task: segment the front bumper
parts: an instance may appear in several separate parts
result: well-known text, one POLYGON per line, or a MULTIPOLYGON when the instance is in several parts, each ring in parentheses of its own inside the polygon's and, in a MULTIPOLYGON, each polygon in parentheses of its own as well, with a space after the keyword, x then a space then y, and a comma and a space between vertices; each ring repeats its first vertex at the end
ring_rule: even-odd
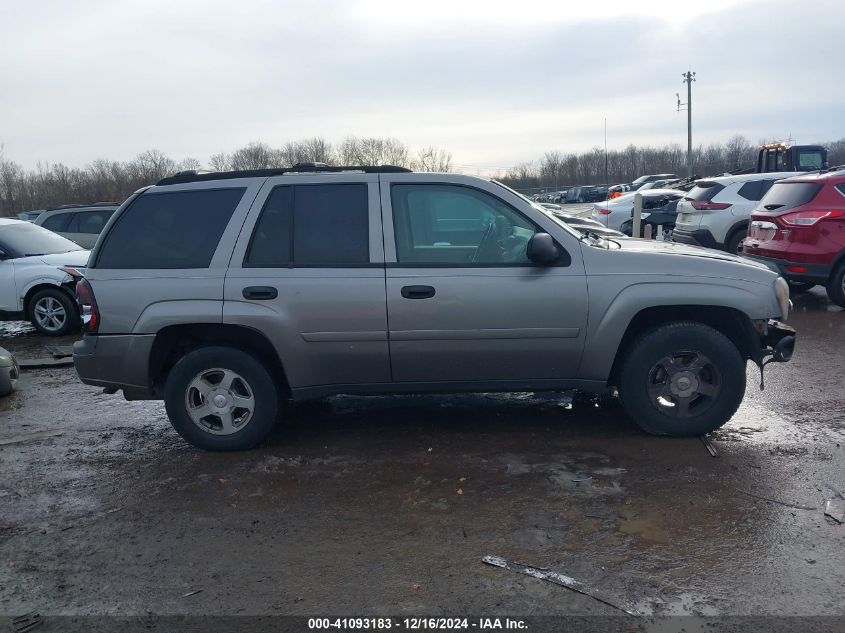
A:
POLYGON ((792 357, 794 350, 796 341, 797 333, 795 329, 777 320, 770 319, 767 324, 765 333, 761 338, 763 357, 768 358, 768 362, 788 362, 792 357))
POLYGON ((714 249, 723 250, 723 245, 715 239, 710 231, 706 229, 687 230, 679 228, 676 226, 673 231, 672 236, 672 241, 680 243, 704 247, 714 249))
POLYGON ((825 284, 831 274, 832 268, 830 264, 806 263, 785 260, 755 255, 743 252, 742 256, 766 265, 772 270, 789 281, 800 282, 807 282, 819 284, 825 284), (805 272, 794 272, 787 270, 786 266, 799 266, 804 268, 805 272))

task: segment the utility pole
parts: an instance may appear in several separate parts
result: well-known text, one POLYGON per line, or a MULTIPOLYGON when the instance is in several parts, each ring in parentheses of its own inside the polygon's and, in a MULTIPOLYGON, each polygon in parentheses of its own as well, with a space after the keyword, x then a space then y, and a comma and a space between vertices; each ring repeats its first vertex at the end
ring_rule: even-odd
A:
POLYGON ((684 83, 687 84, 688 99, 686 103, 681 102, 679 94, 676 92, 677 102, 677 109, 679 112, 686 108, 688 116, 688 140, 687 163, 687 176, 691 178, 693 174, 692 143, 691 122, 691 85, 695 78, 696 73, 689 70, 682 75, 684 83))

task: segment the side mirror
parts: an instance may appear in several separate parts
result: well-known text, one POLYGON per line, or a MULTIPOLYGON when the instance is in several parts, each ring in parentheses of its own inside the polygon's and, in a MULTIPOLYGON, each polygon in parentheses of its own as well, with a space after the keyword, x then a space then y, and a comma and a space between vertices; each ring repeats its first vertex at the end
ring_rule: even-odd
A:
POLYGON ((527 257, 533 262, 544 265, 549 265, 554 263, 559 259, 560 252, 552 237, 548 233, 538 232, 531 237, 527 245, 527 257))

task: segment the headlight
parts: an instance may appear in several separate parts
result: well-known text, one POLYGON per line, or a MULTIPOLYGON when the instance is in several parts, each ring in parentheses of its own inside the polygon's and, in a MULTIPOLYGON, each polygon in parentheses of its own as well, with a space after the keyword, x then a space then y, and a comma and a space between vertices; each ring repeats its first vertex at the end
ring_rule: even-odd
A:
POLYGON ((774 290, 781 312, 781 316, 783 320, 787 320, 789 314, 790 304, 790 298, 789 287, 786 281, 782 277, 778 277, 774 283, 774 290))

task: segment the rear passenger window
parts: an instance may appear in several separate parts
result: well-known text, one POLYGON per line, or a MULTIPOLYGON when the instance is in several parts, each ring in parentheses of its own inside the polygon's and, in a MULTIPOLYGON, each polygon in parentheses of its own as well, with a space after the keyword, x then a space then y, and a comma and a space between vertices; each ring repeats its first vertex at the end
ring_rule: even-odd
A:
POLYGON ((103 210, 97 211, 80 212, 76 213, 67 230, 72 233, 95 234, 96 235, 100 233, 113 213, 113 210, 103 210))
POLYGON ((686 200, 701 201, 710 201, 724 189, 724 185, 710 181, 699 181, 694 188, 689 191, 685 197, 686 200))
POLYGON ((108 234, 97 258, 96 267, 107 269, 160 269, 205 268, 209 266, 222 234, 244 193, 244 188, 221 189, 142 194, 124 211, 108 234))
POLYGON ((738 191, 738 194, 742 197, 750 201, 759 201, 762 197, 764 181, 751 181, 743 184, 738 191))
POLYGON ((245 266, 260 267, 359 265, 369 263, 369 218, 367 184, 322 184, 318 185, 287 185, 274 188, 261 212, 245 261, 245 266))
POLYGON ((64 231, 70 213, 59 213, 49 217, 40 225, 44 228, 56 232, 64 231))

